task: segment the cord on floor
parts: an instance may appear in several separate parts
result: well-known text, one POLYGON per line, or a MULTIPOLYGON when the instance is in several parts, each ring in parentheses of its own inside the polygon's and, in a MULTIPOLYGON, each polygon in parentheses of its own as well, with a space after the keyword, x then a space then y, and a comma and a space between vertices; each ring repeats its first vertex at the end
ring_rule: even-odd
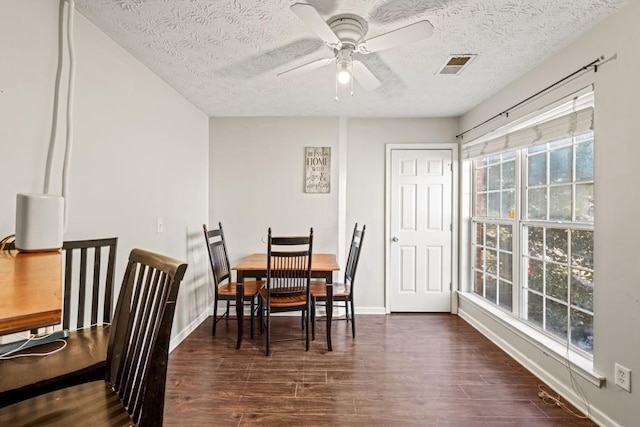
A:
POLYGON ((538 397, 542 399, 543 403, 552 406, 558 406, 571 415, 581 419, 588 419, 589 417, 580 413, 576 413, 568 407, 566 403, 562 402, 560 395, 556 394, 555 396, 550 393, 551 390, 546 390, 544 385, 538 385, 538 397))

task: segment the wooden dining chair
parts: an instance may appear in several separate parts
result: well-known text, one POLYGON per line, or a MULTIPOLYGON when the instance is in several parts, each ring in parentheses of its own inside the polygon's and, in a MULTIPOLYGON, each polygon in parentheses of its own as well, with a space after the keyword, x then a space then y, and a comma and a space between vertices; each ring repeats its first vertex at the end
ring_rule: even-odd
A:
POLYGON ((203 229, 208 251, 214 286, 214 309, 212 333, 215 337, 217 323, 224 318, 229 319, 231 303, 235 304, 238 327, 236 348, 240 349, 243 333, 243 317, 244 303, 248 301, 250 308, 250 336, 254 338, 254 314, 262 312, 256 309, 256 302, 259 289, 264 285, 264 281, 244 281, 240 283, 233 282, 231 278, 231 271, 222 224, 218 222, 218 229, 210 230, 203 223, 203 229), (226 301, 226 312, 218 316, 218 301, 226 301))
POLYGON ((311 228, 309 236, 287 237, 273 237, 269 227, 268 232, 267 267, 266 285, 259 290, 264 311, 265 327, 265 353, 269 357, 271 340, 271 313, 301 311, 303 318, 303 328, 305 332, 305 350, 309 351, 311 298, 310 293, 311 267, 313 236, 313 228, 311 228))
MULTIPOLYGON (((356 332, 354 302, 354 288, 356 273, 365 232, 366 225, 359 231, 357 222, 354 228, 346 265, 344 279, 343 283, 334 283, 329 291, 332 293, 332 299, 327 296, 327 284, 323 281, 313 281, 311 284, 311 291, 314 307, 312 311, 313 320, 312 323, 312 337, 315 338, 315 308, 318 302, 327 303, 343 302, 345 310, 345 320, 351 321, 352 331, 352 337, 355 338, 356 332)), ((327 305, 326 309, 328 318, 327 331, 327 336, 328 346, 331 347, 331 327, 332 313, 329 312, 333 307, 327 305)))
POLYGON ((57 425, 62 426, 84 425, 89 426, 125 426, 134 425, 155 427, 162 426, 169 343, 179 285, 187 268, 187 264, 169 257, 139 249, 133 249, 130 254, 114 315, 110 333, 104 379, 65 388, 16 403, 0 409, 0 425, 7 426, 57 425))
POLYGON ((25 344, 23 350, 4 356, 0 362, 0 407, 31 397, 64 387, 103 378, 104 374, 110 327, 113 311, 113 287, 117 244, 118 238, 67 241, 63 242, 64 276, 63 311, 61 326, 57 327, 52 336, 43 332, 31 331, 36 336, 31 338, 32 343, 47 341, 51 342, 28 348, 25 344), (26 357, 35 354, 47 355, 35 357, 26 357), (54 340, 60 336, 64 341, 54 340))

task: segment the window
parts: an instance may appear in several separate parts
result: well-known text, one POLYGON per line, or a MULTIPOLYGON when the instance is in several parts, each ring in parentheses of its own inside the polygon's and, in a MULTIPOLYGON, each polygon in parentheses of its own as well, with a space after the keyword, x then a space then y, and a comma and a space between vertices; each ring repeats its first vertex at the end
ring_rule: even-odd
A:
MULTIPOLYGON (((509 144, 510 136, 505 132, 506 143, 484 142, 483 151, 489 155, 476 151, 473 156, 472 213, 473 236, 472 245, 472 291, 558 340, 569 343, 573 348, 593 354, 593 279, 594 269, 593 258, 594 188, 593 133, 589 119, 581 127, 576 125, 575 100, 563 106, 565 114, 535 125, 533 142, 515 144, 515 149, 504 150, 509 144), (545 124, 555 121, 570 121, 564 132, 545 133, 545 124)), ((592 111, 592 93, 589 98, 591 104, 580 110, 585 114, 592 111)), ((523 126, 516 133, 522 134, 532 127, 523 126)))
POLYGON ((475 161, 475 225, 475 273, 474 288, 475 292, 496 304, 510 310, 513 306, 513 231, 515 227, 515 171, 516 159, 515 154, 511 152, 479 159, 475 161))

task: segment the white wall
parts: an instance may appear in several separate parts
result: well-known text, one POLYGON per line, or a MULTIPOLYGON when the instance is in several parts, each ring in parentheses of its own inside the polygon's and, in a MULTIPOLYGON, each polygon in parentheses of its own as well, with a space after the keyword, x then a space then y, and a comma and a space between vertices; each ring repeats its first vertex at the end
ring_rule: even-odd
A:
MULTIPOLYGON (((116 281, 119 287, 129 251, 134 247, 140 247, 188 261, 189 265, 179 296, 172 337, 184 335, 200 315, 207 312, 210 293, 200 224, 207 218, 208 176, 208 118, 78 13, 75 13, 75 41, 77 64, 75 108, 75 139, 71 165, 68 229, 65 240, 118 236, 119 240, 116 281), (156 218, 164 219, 165 233, 156 233, 156 218)), ((5 178, 0 185, 0 236, 14 233, 15 217, 16 192, 42 192, 45 163, 50 132, 58 47, 58 2, 49 0, 11 1, 0 2, 0 157, 5 178)), ((62 108, 52 190, 59 194, 65 116, 62 108)), ((66 61, 62 76, 66 81, 66 61)), ((61 99, 66 99, 66 84, 61 99)))
MULTIPOLYGON (((602 425, 637 426, 640 418, 640 327, 640 291, 638 269, 638 243, 640 239, 640 224, 632 219, 640 209, 640 193, 635 189, 640 151, 637 134, 638 98, 640 83, 638 78, 640 43, 635 26, 640 18, 640 2, 630 2, 624 8, 522 78, 514 82, 498 94, 461 118, 461 130, 465 130, 536 92, 602 55, 609 57, 617 52, 618 59, 604 65, 581 81, 592 80, 595 85, 595 187, 596 209, 595 222, 594 369, 608 378, 605 387, 598 388, 580 379, 579 383, 586 393, 597 421, 602 425), (616 361, 632 370, 631 394, 622 391, 613 384, 613 372, 616 361)), ((571 399, 571 384, 565 367, 513 334, 482 312, 461 300, 461 309, 469 311, 473 319, 509 346, 526 355, 525 365, 536 366, 568 390, 571 399)))
MULTIPOLYGON (((266 246, 261 240, 269 226, 279 233, 301 233, 314 226, 314 252, 338 252, 339 232, 348 246, 355 221, 367 227, 358 273, 355 303, 359 312, 384 312, 384 235, 385 213, 385 143, 454 142, 457 128, 457 119, 345 119, 329 118, 212 118, 210 130, 211 145, 210 156, 210 224, 223 223, 232 262, 253 252, 265 252, 266 246), (305 146, 332 146, 332 172, 331 193, 327 195, 307 194, 303 192, 305 146), (340 190, 339 179, 346 179, 346 208, 339 208, 340 190), (346 176, 339 176, 339 162, 346 162, 346 176), (341 217, 345 219, 344 230, 338 230, 341 217), (339 151, 346 152, 346 158, 339 158, 339 151)), ((333 277, 342 281, 343 275, 342 271, 333 277)))
POLYGON ((243 256, 256 252, 266 252, 267 228, 271 227, 274 234, 285 235, 299 235, 308 233, 311 226, 314 230, 314 252, 335 252, 337 247, 336 237, 338 230, 337 213, 338 141, 339 121, 335 119, 318 118, 302 119, 272 118, 211 118, 210 123, 210 229, 222 222, 232 264, 243 256), (306 146, 331 146, 331 192, 327 194, 304 194, 304 150, 306 146))

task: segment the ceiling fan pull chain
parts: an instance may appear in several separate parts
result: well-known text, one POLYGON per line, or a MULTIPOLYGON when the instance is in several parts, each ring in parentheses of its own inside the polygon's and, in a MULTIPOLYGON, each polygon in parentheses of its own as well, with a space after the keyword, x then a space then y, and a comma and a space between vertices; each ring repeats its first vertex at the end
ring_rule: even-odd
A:
POLYGON ((355 79, 353 73, 353 60, 351 56, 350 60, 351 58, 349 65, 349 72, 351 76, 350 83, 350 96, 353 96, 354 94, 354 81, 355 79))
POLYGON ((339 101, 338 92, 339 87, 338 80, 338 75, 339 65, 337 60, 336 63, 336 71, 334 80, 335 86, 335 101, 337 102, 339 101))

